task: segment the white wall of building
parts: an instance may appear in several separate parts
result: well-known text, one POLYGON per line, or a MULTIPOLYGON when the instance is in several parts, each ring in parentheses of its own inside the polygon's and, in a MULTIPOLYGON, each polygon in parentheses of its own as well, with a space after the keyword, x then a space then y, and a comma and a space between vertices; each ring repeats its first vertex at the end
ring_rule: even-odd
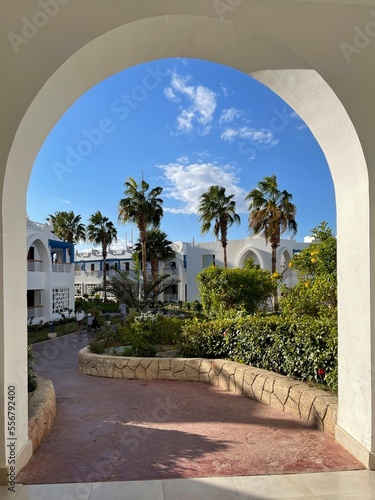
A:
MULTIPOLYGON (((61 314, 58 311, 63 307, 71 311, 74 311, 74 264, 70 262, 70 257, 68 251, 60 248, 64 243, 51 231, 51 226, 34 222, 27 219, 27 231, 26 248, 28 255, 31 247, 35 258, 27 260, 27 286, 28 294, 34 292, 35 303, 32 307, 28 307, 28 322, 31 318, 32 323, 47 322, 61 318, 61 314), (60 247, 55 249, 53 241, 60 247)), ((69 311, 64 311, 65 315, 69 311)))

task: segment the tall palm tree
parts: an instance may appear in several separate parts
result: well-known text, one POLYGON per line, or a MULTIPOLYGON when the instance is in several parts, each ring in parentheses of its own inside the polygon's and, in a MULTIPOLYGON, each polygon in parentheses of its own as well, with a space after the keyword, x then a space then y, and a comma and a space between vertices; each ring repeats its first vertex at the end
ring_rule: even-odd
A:
POLYGON ((89 218, 90 224, 87 225, 87 240, 102 247, 103 267, 103 278, 104 298, 105 302, 107 300, 106 261, 109 246, 115 241, 117 241, 117 230, 114 225, 109 219, 109 218, 102 215, 100 211, 98 211, 89 218))
POLYGON ((121 199, 119 203, 119 220, 121 223, 132 222, 138 227, 140 238, 142 253, 142 268, 144 288, 146 287, 147 281, 147 270, 146 266, 147 258, 147 230, 150 226, 159 227, 163 212, 162 204, 163 200, 159 197, 164 188, 160 187, 153 188, 149 191, 149 184, 142 179, 139 185, 133 178, 129 177, 126 181, 124 194, 125 198, 121 199))
MULTIPOLYGON (((148 230, 146 235, 147 243, 147 254, 146 259, 151 265, 151 276, 154 281, 158 278, 159 272, 159 263, 167 261, 174 258, 177 255, 171 246, 173 242, 167 239, 167 234, 158 228, 153 228, 148 230)), ((135 246, 135 250, 142 255, 142 249, 140 239, 135 246)), ((160 292, 156 286, 153 291, 154 295, 154 301, 155 301, 160 292)))
POLYGON ((227 252, 226 250, 228 242, 227 238, 228 228, 234 224, 239 225, 241 221, 239 215, 235 212, 236 202, 232 199, 234 195, 226 196, 224 187, 220 186, 210 186, 207 192, 202 194, 200 200, 198 212, 200 216, 198 220, 203 223, 201 229, 202 234, 206 234, 211 228, 212 221, 214 221, 213 228, 213 233, 216 238, 219 239, 223 248, 224 256, 224 267, 227 268, 227 252))
POLYGON ((54 228, 53 232, 62 240, 72 244, 77 243, 80 241, 85 241, 86 237, 85 226, 81 221, 81 216, 79 215, 76 216, 73 211, 68 212, 62 211, 58 211, 53 214, 49 214, 47 221, 52 221, 54 228))
MULTIPOLYGON (((281 235, 288 232, 293 236, 297 233, 296 211, 296 207, 292 202, 292 195, 285 190, 281 191, 278 188, 276 176, 274 175, 269 177, 265 177, 258 183, 258 187, 250 191, 246 197, 249 202, 249 227, 251 235, 256 235, 263 234, 267 243, 270 242, 272 251, 272 275, 276 272, 277 266, 276 257, 277 249, 280 244, 281 235)), ((274 295, 274 307, 276 308, 278 303, 277 290, 274 295)))
MULTIPOLYGON (((148 230, 146 234, 147 244, 147 254, 146 259, 151 265, 151 275, 154 280, 158 275, 160 262, 165 262, 174 258, 177 255, 171 246, 173 241, 168 240, 166 233, 157 228, 153 228, 148 230)), ((135 251, 141 253, 142 251, 141 241, 139 240, 135 246, 135 251)))

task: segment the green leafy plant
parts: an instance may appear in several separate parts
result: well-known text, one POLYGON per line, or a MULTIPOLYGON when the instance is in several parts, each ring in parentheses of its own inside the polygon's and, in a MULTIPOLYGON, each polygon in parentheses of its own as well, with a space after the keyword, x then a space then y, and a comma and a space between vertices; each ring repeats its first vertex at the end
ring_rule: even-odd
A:
POLYGON ((212 266, 205 269, 197 275, 197 279, 204 312, 212 317, 219 317, 227 314, 229 310, 242 310, 249 314, 252 314, 265 307, 267 302, 272 296, 275 289, 275 283, 269 271, 260 270, 253 264, 250 261, 244 269, 224 269, 212 266))

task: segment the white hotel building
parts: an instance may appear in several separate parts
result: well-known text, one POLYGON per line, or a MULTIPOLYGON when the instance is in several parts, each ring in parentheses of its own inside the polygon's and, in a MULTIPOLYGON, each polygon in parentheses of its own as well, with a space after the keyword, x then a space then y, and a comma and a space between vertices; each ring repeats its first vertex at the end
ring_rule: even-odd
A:
MULTIPOLYGON (((190 302, 199 299, 196 277, 199 272, 211 265, 223 267, 223 249, 219 241, 203 243, 174 242, 172 246, 176 253, 175 258, 165 263, 160 263, 160 274, 170 274, 180 280, 179 284, 174 285, 160 296, 160 300, 186 301, 190 302)), ((75 296, 92 295, 95 289, 103 280, 103 262, 101 249, 89 249, 75 252, 75 296)), ((267 245, 263 237, 254 237, 240 240, 233 240, 228 242, 227 251, 228 268, 243 268, 246 260, 250 258, 263 269, 271 270, 271 246, 267 245)), ((277 252, 277 260, 278 272, 283 275, 283 283, 290 287, 297 283, 297 275, 287 266, 294 254, 310 245, 306 242, 297 242, 293 238, 288 239, 282 239, 277 252)), ((133 250, 131 246, 121 249, 109 249, 107 259, 107 274, 108 280, 115 274, 116 270, 129 271, 133 269, 133 250)))
POLYGON ((74 310, 74 268, 72 256, 74 255, 74 245, 61 241, 52 231, 54 227, 50 224, 41 224, 27 219, 27 319, 33 323, 45 322, 61 318, 60 314, 74 310))

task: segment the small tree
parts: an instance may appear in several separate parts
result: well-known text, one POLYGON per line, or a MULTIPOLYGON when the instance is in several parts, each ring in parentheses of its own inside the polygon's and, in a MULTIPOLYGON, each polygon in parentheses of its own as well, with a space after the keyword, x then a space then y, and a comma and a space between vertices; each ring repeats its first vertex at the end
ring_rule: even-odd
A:
POLYGON ((229 269, 214 267, 209 267, 199 273, 197 277, 198 285, 204 311, 211 317, 217 317, 227 314, 229 310, 242 311, 248 314, 252 314, 265 307, 268 300, 271 298, 275 288, 275 283, 269 271, 257 269, 252 262, 249 262, 244 269, 229 269))
POLYGON ((282 299, 280 303, 282 314, 287 314, 293 316, 297 316, 306 315, 314 317, 337 316, 337 250, 336 239, 333 235, 326 222, 322 222, 321 224, 312 229, 311 234, 315 239, 314 243, 294 256, 289 266, 298 273, 299 280, 297 285, 291 289, 284 287, 282 293, 282 299))

